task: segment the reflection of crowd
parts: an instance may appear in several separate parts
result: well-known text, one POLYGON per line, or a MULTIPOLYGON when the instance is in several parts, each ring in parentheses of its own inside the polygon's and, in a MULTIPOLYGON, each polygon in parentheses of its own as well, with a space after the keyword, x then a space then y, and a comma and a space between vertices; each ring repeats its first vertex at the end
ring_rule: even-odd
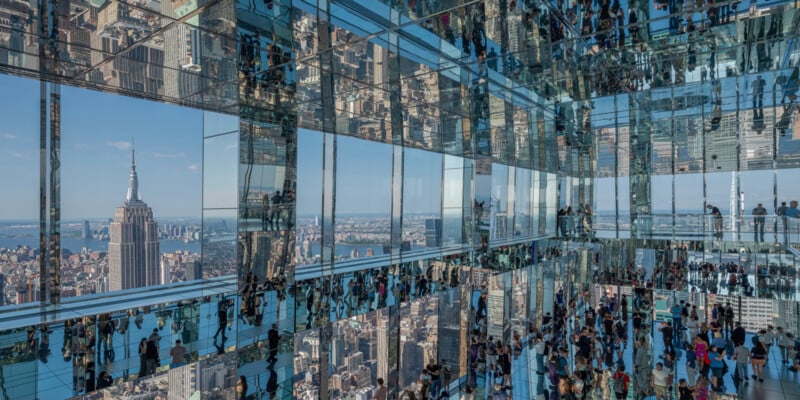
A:
POLYGON ((756 264, 750 267, 734 262, 719 263, 691 261, 687 262, 680 257, 677 261, 655 266, 653 284, 658 288, 670 290, 688 290, 695 292, 718 294, 734 294, 744 296, 766 298, 781 298, 787 296, 793 296, 793 292, 796 281, 796 270, 794 266, 782 263, 756 264))
POLYGON ((268 192, 263 194, 262 201, 262 226, 264 231, 273 231, 290 230, 293 226, 294 217, 293 213, 294 205, 294 193, 290 190, 286 190, 282 193, 277 190, 271 197, 268 192))
POLYGON ((276 42, 262 37, 256 32, 252 34, 244 33, 239 34, 239 73, 247 94, 253 94, 258 90, 268 93, 272 91, 277 87, 285 85, 287 81, 287 76, 291 69, 291 53, 282 49, 276 42), (266 58, 266 66, 263 66, 264 62, 263 58, 266 58), (266 56, 261 55, 263 49, 266 56))
POLYGON ((591 206, 582 204, 574 210, 569 206, 558 210, 557 215, 557 233, 560 237, 567 238, 579 238, 577 237, 589 238, 593 237, 592 215, 591 206))
POLYGON ((642 288, 636 288, 633 296, 603 293, 595 308, 590 303, 588 293, 576 299, 566 299, 563 291, 557 295, 552 314, 548 311, 543 318, 541 328, 533 330, 530 345, 536 356, 537 382, 537 395, 543 395, 547 398, 571 398, 575 399, 608 398, 627 399, 629 392, 635 393, 637 398, 650 393, 650 374, 652 361, 650 353, 651 339, 649 310, 651 302, 647 291, 642 288), (627 358, 626 349, 632 348, 632 358, 627 358))

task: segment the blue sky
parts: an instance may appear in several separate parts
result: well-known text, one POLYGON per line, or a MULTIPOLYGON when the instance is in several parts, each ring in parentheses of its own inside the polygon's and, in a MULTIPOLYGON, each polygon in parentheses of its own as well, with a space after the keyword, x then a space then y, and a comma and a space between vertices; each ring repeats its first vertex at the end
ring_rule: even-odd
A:
MULTIPOLYGON (((336 187, 336 209, 339 214, 352 214, 357 213, 391 215, 392 145, 375 142, 339 135, 337 144, 336 187)), ((442 154, 412 149, 405 149, 404 177, 405 195, 404 213, 440 213, 441 194, 442 154)), ((323 135, 319 132, 299 128, 298 137, 298 192, 297 215, 320 215, 322 206, 323 135)))
MULTIPOLYGON (((201 202, 201 180, 202 112, 172 105, 63 86, 61 90, 62 135, 61 172, 62 220, 111 217, 126 195, 130 164, 130 149, 132 137, 135 142, 141 196, 153 209, 157 217, 200 216, 201 202)), ((39 82, 0 74, 0 85, 6 93, 17 93, 15 97, 3 96, 0 113, 0 183, 4 189, 0 219, 38 219, 39 187, 39 82)))

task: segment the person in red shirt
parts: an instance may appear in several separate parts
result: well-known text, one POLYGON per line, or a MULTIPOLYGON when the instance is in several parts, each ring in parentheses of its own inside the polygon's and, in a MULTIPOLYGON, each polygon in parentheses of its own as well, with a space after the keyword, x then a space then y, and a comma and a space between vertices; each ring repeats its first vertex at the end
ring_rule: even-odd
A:
POLYGON ((616 373, 612 376, 615 395, 617 400, 623 400, 627 398, 628 391, 630 382, 630 377, 625 373, 625 369, 624 365, 619 365, 616 373))

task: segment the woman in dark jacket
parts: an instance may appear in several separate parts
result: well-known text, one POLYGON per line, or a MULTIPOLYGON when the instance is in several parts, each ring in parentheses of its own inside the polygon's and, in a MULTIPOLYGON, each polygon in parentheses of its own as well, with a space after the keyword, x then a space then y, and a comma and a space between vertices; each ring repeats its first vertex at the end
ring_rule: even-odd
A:
POLYGON ((139 377, 146 376, 148 374, 146 361, 147 359, 146 355, 147 351, 147 338, 142 338, 139 345, 138 349, 138 353, 140 358, 140 362, 139 377))

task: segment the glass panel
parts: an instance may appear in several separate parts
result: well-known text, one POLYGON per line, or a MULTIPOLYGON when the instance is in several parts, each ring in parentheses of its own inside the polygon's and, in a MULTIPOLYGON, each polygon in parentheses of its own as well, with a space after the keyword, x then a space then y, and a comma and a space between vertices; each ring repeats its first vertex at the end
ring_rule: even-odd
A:
POLYGON ((204 137, 211 136, 238 131, 239 127, 239 120, 238 116, 218 113, 210 111, 203 111, 203 127, 204 137))
POLYGON ((133 99, 81 89, 65 87, 62 91, 62 152, 61 161, 62 259, 76 267, 61 269, 62 297, 151 286, 185 280, 200 260, 201 241, 202 129, 202 116, 199 111, 166 104, 133 99), (110 124, 120 129, 107 129, 110 124))
POLYGON ((558 202, 557 179, 555 174, 547 173, 547 179, 546 204, 547 208, 546 227, 546 233, 555 232, 555 226, 558 202))
POLYGON ((441 247, 443 234, 442 221, 442 154, 412 149, 405 149, 403 153, 403 203, 402 216, 403 242, 410 242, 412 250, 419 247, 432 248, 441 247))
POLYGON ((768 242, 775 242, 778 238, 773 235, 777 227, 774 215, 776 210, 775 203, 774 180, 775 175, 773 170, 758 170, 754 171, 741 171, 739 178, 739 185, 740 191, 739 204, 741 216, 739 229, 741 234, 741 239, 745 241, 768 242), (765 239, 765 230, 768 235, 765 239))
POLYGON ((203 210, 202 260, 200 269, 187 269, 186 280, 232 275, 237 272, 240 258, 237 257, 238 248, 237 239, 237 209, 232 209, 203 210))
POLYGON ((387 253, 384 248, 390 241, 392 155, 392 149, 390 145, 341 136, 338 136, 336 174, 336 255, 338 259, 349 259, 376 256, 387 253))
MULTIPOLYGON (((6 75, 0 75, 0 86, 10 93, 16 93, 13 100, 0 109, 0 158, 0 183, 4 187, 16 189, 7 191, 0 203, 0 267, 5 277, 1 285, 0 305, 17 304, 35 301, 39 299, 39 264, 36 256, 40 247, 39 208, 45 206, 39 202, 39 183, 40 178, 39 163, 39 83, 35 81, 6 75)), ((81 232, 81 239, 87 232, 84 228, 81 232)), ((73 245, 76 252, 81 249, 73 245)))
POLYGON ((463 200, 464 162, 462 158, 454 156, 444 155, 444 169, 442 191, 442 207, 443 211, 442 224, 443 245, 447 246, 450 245, 461 244, 464 240, 462 232, 462 217, 465 210, 462 207, 463 200))
POLYGON ((239 135, 237 131, 212 137, 208 137, 203 140, 203 209, 235 208, 238 202, 237 193, 238 170, 236 167, 239 155, 239 135))
POLYGON ((322 192, 322 178, 323 168, 322 163, 323 135, 315 131, 300 129, 298 133, 297 206, 297 243, 300 247, 300 252, 296 256, 298 265, 320 263, 321 249, 320 243, 321 237, 322 192))
POLYGON ((515 219, 513 232, 515 236, 529 236, 531 232, 531 170, 517 167, 516 172, 514 211, 515 219))

